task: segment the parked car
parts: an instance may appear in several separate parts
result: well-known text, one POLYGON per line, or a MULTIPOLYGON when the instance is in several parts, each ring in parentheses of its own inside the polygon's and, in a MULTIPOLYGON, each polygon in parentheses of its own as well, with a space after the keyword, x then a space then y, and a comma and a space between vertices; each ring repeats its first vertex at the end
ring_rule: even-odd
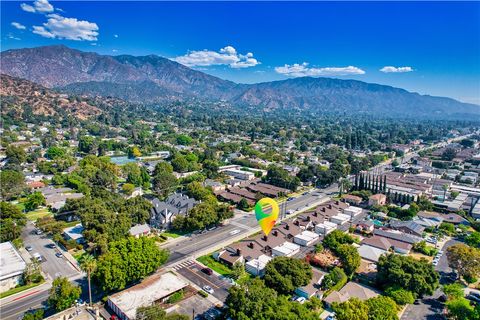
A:
POLYGON ((290 197, 286 200, 289 201, 296 199, 293 197, 290 197))
POLYGON ((471 292, 465 297, 468 299, 472 301, 474 301, 480 303, 480 295, 476 294, 472 292, 471 292))
POLYGON ((55 249, 56 247, 57 246, 53 243, 51 243, 46 246, 51 249, 55 249))
POLYGON ((210 286, 206 285, 207 286, 203 286, 202 289, 204 291, 210 294, 213 294, 214 292, 214 291, 210 286))
POLYGON ((212 269, 208 268, 203 268, 201 271, 206 274, 208 275, 212 275, 213 273, 212 269))
POLYGON ((33 250, 33 247, 29 245, 25 247, 26 250, 30 252, 31 251, 33 250))
POLYGON ((64 255, 60 252, 56 252, 55 254, 57 258, 62 258, 63 256, 64 255))
POLYGON ((292 214, 294 211, 290 209, 286 211, 286 214, 292 214))
POLYGON ((41 257, 40 253, 37 252, 32 255, 34 259, 35 259, 39 262, 42 262, 43 260, 42 255, 41 257))
POLYGON ((38 235, 41 235, 43 233, 42 230, 38 229, 37 228, 35 232, 37 236, 38 235))
POLYGON ((300 303, 301 304, 305 303, 307 299, 303 297, 298 297, 295 301, 300 303))

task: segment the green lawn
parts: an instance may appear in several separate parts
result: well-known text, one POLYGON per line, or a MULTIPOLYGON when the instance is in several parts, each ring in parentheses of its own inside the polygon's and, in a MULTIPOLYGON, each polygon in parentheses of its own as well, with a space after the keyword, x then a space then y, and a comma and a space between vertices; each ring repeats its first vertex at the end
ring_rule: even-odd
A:
POLYGON ((232 270, 227 266, 217 261, 210 255, 205 255, 198 258, 196 259, 200 262, 206 266, 210 268, 216 272, 224 276, 231 276, 232 274, 232 270))
POLYGON ((37 221, 37 219, 49 216, 53 216, 53 213, 48 210, 48 208, 44 207, 45 208, 40 208, 33 211, 31 211, 27 213, 26 214, 27 219, 31 221, 37 221))
POLYGON ((42 281, 38 283, 34 283, 27 285, 22 286, 13 288, 5 292, 1 293, 0 294, 0 299, 23 291, 37 286, 45 282, 44 281, 43 279, 42 281))
POLYGON ((177 238, 186 234, 187 233, 177 232, 165 232, 161 233, 161 235, 172 238, 177 238))

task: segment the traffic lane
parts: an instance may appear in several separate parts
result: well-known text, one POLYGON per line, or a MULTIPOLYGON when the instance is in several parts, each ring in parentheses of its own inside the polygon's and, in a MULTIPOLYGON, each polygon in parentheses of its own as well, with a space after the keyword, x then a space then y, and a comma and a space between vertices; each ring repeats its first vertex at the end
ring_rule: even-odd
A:
POLYGON ((221 301, 225 301, 228 295, 228 290, 231 286, 231 285, 214 274, 210 275, 205 274, 201 270, 201 266, 196 263, 190 266, 176 270, 184 277, 201 288, 205 286, 210 286, 214 291, 213 296, 221 301))
POLYGON ((24 313, 30 310, 37 309, 37 308, 46 307, 46 303, 49 295, 49 289, 43 289, 29 294, 23 295, 17 298, 6 304, 0 304, 0 318, 6 320, 14 320, 21 319, 24 313))
POLYGON ((55 254, 59 249, 50 248, 49 246, 56 246, 55 243, 44 234, 39 235, 35 234, 35 226, 30 222, 28 222, 23 233, 22 233, 25 246, 32 246, 31 255, 38 252, 44 260, 41 264, 41 269, 53 279, 59 276, 71 277, 79 274, 67 260, 63 257, 58 258, 55 254))
POLYGON ((438 264, 435 266, 435 270, 439 272, 440 276, 440 279, 441 283, 447 282, 448 277, 452 274, 453 270, 449 267, 448 263, 448 259, 446 253, 447 250, 450 246, 461 243, 460 241, 453 239, 446 241, 445 243, 441 249, 443 253, 439 260, 438 264))
POLYGON ((407 305, 406 309, 401 318, 401 320, 432 320, 445 319, 442 315, 443 308, 443 304, 438 300, 442 292, 438 289, 432 296, 426 297, 422 299, 418 305, 413 304, 407 305))

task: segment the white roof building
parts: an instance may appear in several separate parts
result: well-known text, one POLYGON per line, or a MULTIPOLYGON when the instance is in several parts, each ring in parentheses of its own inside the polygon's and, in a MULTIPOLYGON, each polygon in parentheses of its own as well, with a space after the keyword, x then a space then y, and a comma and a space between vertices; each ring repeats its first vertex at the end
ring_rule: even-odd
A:
POLYGON ((66 236, 70 239, 72 239, 78 242, 82 241, 83 239, 83 235, 82 233, 84 229, 81 223, 78 223, 78 224, 72 227, 66 228, 63 231, 66 236))
POLYGON ((326 235, 336 229, 338 225, 335 223, 328 221, 323 221, 325 222, 315 225, 315 232, 319 234, 326 235))
POLYGON ((273 248, 272 251, 272 255, 273 257, 280 256, 285 256, 290 257, 294 255, 299 252, 300 248, 300 246, 294 243, 288 242, 286 242, 281 245, 273 248))
POLYGON ((295 236, 294 235, 293 242, 302 246, 308 246, 312 244, 317 240, 319 239, 319 235, 316 233, 309 231, 303 231, 303 232, 295 236))
POLYGON ((257 258, 258 259, 253 259, 249 261, 245 264, 245 268, 247 272, 255 276, 263 276, 265 271, 265 268, 267 264, 272 258, 263 254, 262 255, 257 258))
POLYGON ((123 320, 132 320, 136 318, 136 309, 143 306, 150 306, 157 301, 166 299, 172 294, 188 286, 186 282, 173 273, 168 272, 163 274, 156 274, 146 279, 139 284, 120 292, 110 296, 107 303, 110 308, 123 320))
POLYGON ((388 252, 386 251, 378 248, 363 244, 358 249, 359 255, 364 259, 369 261, 378 262, 380 256, 388 252))
POLYGON ((26 267, 26 263, 19 253, 16 249, 11 242, 4 242, 0 244, 0 292, 6 291, 14 287, 18 284, 21 277, 26 267))
POLYGON ((331 222, 335 223, 339 225, 341 225, 349 221, 352 218, 348 215, 344 214, 337 214, 337 215, 330 217, 331 222))
POLYGON ((362 213, 362 208, 354 206, 350 206, 344 209, 343 208, 343 213, 351 217, 354 217, 362 213))

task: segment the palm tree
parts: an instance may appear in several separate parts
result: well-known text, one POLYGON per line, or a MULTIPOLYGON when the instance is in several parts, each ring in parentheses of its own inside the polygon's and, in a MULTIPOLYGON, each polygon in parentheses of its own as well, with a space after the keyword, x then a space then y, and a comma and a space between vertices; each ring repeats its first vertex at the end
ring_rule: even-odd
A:
POLYGON ((91 274, 95 271, 97 267, 97 263, 95 258, 92 255, 88 254, 83 257, 80 264, 80 268, 85 272, 87 273, 88 282, 89 296, 89 300, 90 306, 92 305, 91 284, 91 274))
POLYGON ((348 192, 352 186, 350 180, 346 178, 342 178, 340 181, 340 189, 339 187, 340 195, 344 194, 342 193, 344 192, 348 192))
POLYGON ((442 184, 442 189, 444 192, 443 198, 443 202, 445 201, 446 197, 446 193, 449 188, 448 184, 444 184, 443 186, 442 184))

